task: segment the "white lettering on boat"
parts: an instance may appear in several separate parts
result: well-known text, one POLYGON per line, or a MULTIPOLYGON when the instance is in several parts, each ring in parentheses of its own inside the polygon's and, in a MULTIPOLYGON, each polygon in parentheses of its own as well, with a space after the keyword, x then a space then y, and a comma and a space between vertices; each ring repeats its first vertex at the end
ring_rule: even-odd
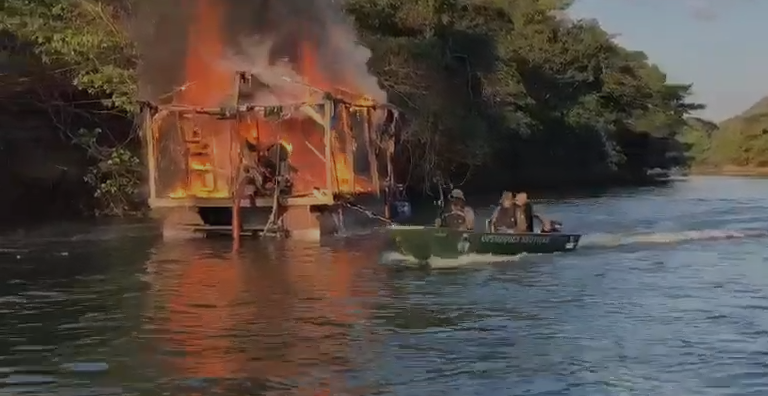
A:
POLYGON ((550 236, 515 235, 489 234, 481 236, 481 242, 485 243, 508 244, 530 244, 541 245, 550 243, 550 236))

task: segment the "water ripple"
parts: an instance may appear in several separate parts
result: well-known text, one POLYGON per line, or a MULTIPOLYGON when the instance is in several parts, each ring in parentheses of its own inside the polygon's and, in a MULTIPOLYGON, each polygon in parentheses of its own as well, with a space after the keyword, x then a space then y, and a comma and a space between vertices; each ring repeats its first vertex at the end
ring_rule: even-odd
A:
POLYGON ((584 250, 569 255, 527 256, 489 262, 481 257, 468 268, 441 272, 394 272, 379 264, 378 256, 386 244, 378 233, 363 234, 318 245, 287 241, 250 243, 235 255, 226 241, 206 240, 157 242, 157 232, 146 225, 75 230, 38 232, 0 241, 0 394, 61 395, 185 394, 342 395, 584 395, 760 395, 768 393, 768 251, 765 247, 768 219, 768 182, 731 179, 695 179, 676 186, 539 205, 542 212, 586 233, 584 250))

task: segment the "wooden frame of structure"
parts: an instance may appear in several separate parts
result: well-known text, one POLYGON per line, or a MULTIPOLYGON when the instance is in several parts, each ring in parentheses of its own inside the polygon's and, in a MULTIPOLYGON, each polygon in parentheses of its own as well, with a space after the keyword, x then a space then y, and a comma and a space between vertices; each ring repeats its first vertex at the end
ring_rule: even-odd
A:
MULTIPOLYGON (((240 188, 243 165, 247 160, 245 151, 246 139, 241 132, 241 127, 246 119, 255 118, 264 121, 277 116, 276 122, 297 115, 314 120, 323 132, 323 153, 315 151, 325 164, 325 181, 310 194, 304 193, 279 197, 279 205, 287 207, 299 207, 328 206, 336 204, 340 195, 355 195, 358 176, 355 172, 358 148, 363 147, 366 154, 370 191, 378 195, 392 186, 392 157, 394 149, 394 127, 397 111, 390 106, 367 103, 353 103, 326 93, 315 95, 314 99, 305 102, 279 106, 262 106, 242 103, 239 92, 243 84, 249 84, 249 77, 240 72, 235 81, 237 88, 237 100, 230 106, 204 108, 170 104, 157 106, 150 104, 144 107, 142 118, 148 173, 150 208, 230 208, 237 211, 243 203, 246 207, 271 208, 275 206, 275 197, 263 196, 244 197, 240 188), (189 128, 196 129, 195 125, 184 125, 183 119, 203 117, 222 126, 217 131, 227 130, 229 171, 212 175, 213 185, 226 186, 215 194, 197 194, 192 190, 182 196, 174 196, 170 191, 168 182, 162 182, 163 165, 158 162, 168 156, 177 156, 177 174, 171 184, 182 184, 184 189, 190 190, 190 169, 189 128), (352 170, 347 184, 351 184, 351 191, 343 191, 339 176, 339 169, 336 161, 340 152, 344 152, 346 165, 352 170), (164 134, 176 133, 176 153, 163 152, 160 146, 164 134), (376 129, 374 123, 374 112, 385 110, 384 117, 393 120, 388 130, 376 129), (164 124, 171 117, 175 118, 175 131, 163 130, 164 124), (353 128, 351 117, 357 116, 359 132, 353 128), (382 171, 387 174, 384 181, 381 176, 382 171), (386 169, 381 169, 382 162, 386 162, 386 169), (337 141, 343 137, 343 146, 337 141)), ((211 169, 218 169, 221 164, 213 163, 211 169)), ((222 227, 221 225, 205 223, 211 227, 222 227)), ((234 229, 239 227, 233 218, 234 229)), ((200 136, 210 132, 201 131, 200 136)))

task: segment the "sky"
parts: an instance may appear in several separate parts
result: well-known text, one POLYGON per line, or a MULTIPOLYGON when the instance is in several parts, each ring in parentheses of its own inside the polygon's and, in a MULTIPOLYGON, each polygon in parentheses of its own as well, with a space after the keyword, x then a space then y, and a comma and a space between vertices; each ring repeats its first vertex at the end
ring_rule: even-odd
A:
POLYGON ((569 13, 572 18, 595 18, 607 32, 619 34, 616 40, 629 49, 644 51, 653 63, 657 64, 667 73, 669 81, 677 83, 693 83, 694 100, 709 107, 698 115, 716 122, 737 115, 768 94, 768 4, 768 0, 577 0, 569 13))

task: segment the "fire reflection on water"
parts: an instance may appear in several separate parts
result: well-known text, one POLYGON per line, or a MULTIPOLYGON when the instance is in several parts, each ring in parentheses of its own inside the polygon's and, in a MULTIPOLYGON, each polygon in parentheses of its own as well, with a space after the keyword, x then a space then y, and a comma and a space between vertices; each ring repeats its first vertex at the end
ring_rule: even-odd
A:
MULTIPOLYGON (((278 245, 253 246, 253 251, 236 256, 226 253, 201 253, 200 241, 161 246, 149 266, 152 301, 145 315, 145 337, 162 362, 167 375, 179 383, 196 379, 216 382, 216 387, 243 380, 267 394, 314 395, 319 394, 372 394, 374 389, 353 387, 347 383, 344 374, 374 360, 360 351, 376 351, 374 340, 366 331, 370 308, 367 304, 378 294, 378 286, 371 282, 370 272, 375 270, 362 253, 322 250, 315 245, 303 246, 291 241, 278 245)), ((372 246, 357 252, 376 249, 372 246)))

